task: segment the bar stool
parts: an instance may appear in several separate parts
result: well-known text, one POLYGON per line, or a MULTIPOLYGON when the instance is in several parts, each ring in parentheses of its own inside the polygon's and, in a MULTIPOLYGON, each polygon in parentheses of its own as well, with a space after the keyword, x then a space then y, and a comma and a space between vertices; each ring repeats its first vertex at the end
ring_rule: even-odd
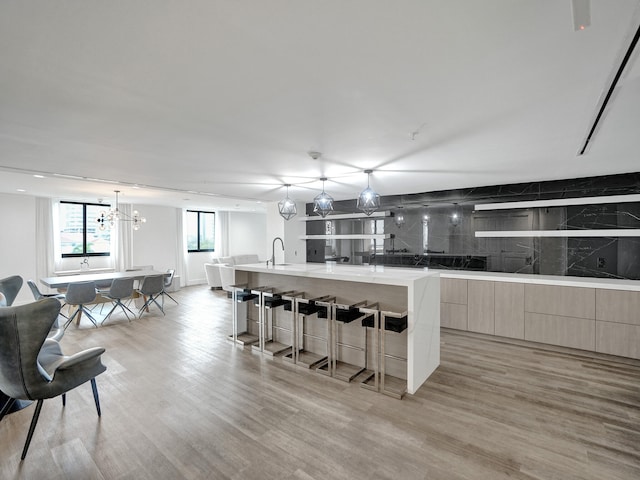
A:
POLYGON ((367 369, 364 377, 360 385, 364 388, 378 392, 379 390, 379 361, 380 317, 379 302, 373 303, 359 307, 360 312, 364 315, 360 323, 365 330, 365 335, 366 365, 367 369), (371 348, 369 348, 368 335, 370 331, 372 337, 371 348), (373 372, 370 371, 369 365, 373 365, 373 372), (370 355, 372 359, 370 363, 369 360, 370 355))
POLYGON ((386 374, 387 369, 386 364, 386 359, 402 362, 404 366, 405 377, 406 376, 407 364, 407 358, 386 353, 386 337, 389 331, 393 335, 400 335, 406 330, 408 325, 407 312, 400 313, 387 311, 381 313, 382 324, 385 327, 380 329, 381 334, 380 349, 380 388, 382 393, 401 400, 407 391, 407 385, 406 378, 404 379, 386 374))
POLYGON ((333 306, 337 299, 335 296, 323 296, 315 299, 314 302, 319 309, 317 313, 317 319, 327 319, 327 327, 325 337, 314 335, 307 333, 305 335, 310 338, 321 341, 325 340, 326 342, 327 362, 317 366, 316 368, 316 372, 333 377, 333 365, 331 360, 334 356, 333 343, 333 328, 332 324, 333 314, 333 306))
POLYGON ((330 374, 329 365, 329 357, 331 349, 330 330, 330 324, 326 306, 319 304, 328 302, 335 301, 335 297, 329 295, 308 299, 302 295, 293 297, 293 306, 295 329, 295 339, 293 351, 293 362, 297 364, 324 374, 330 374), (327 327, 325 337, 315 330, 310 332, 308 326, 308 320, 312 315, 316 315, 316 319, 327 318, 327 327), (315 347, 319 343, 324 344, 326 353, 318 353, 315 347), (315 344, 313 348, 309 346, 315 344))
MULTIPOLYGON (((258 342, 251 344, 251 350, 262 352, 264 349, 264 320, 263 297, 264 292, 269 291, 273 291, 273 289, 268 287, 252 287, 249 292, 253 301, 253 305, 257 307, 258 313, 258 318, 257 322, 258 328, 258 342)), ((253 321, 248 315, 248 321, 253 321)))
MULTIPOLYGON (((347 325, 364 316, 359 309, 367 304, 367 300, 351 304, 342 304, 334 303, 333 306, 331 320, 331 332, 332 346, 331 367, 332 376, 343 381, 350 382, 361 373, 365 371, 367 366, 367 342, 366 329, 364 329, 364 341, 357 345, 347 342, 340 333, 339 328, 344 331, 347 325), (348 361, 343 360, 343 356, 342 351, 347 351, 360 352, 362 358, 358 359, 350 355, 343 355, 350 357, 348 361)), ((355 355, 359 356, 357 352, 355 355)))
POLYGON ((283 309, 285 311, 290 311, 291 313, 292 348, 291 352, 285 353, 282 357, 282 359, 288 362, 295 364, 296 362, 296 355, 297 345, 300 343, 298 337, 298 327, 296 301, 299 298, 306 298, 306 293, 302 291, 292 291, 281 295, 284 302, 283 309))
POLYGON ((276 312, 279 306, 284 310, 285 306, 291 305, 291 300, 286 300, 283 296, 294 294, 297 292, 291 291, 276 293, 273 288, 267 288, 260 291, 260 295, 256 303, 259 307, 260 311, 260 318, 261 332, 259 345, 253 344, 252 348, 272 357, 286 355, 292 352, 294 339, 293 320, 289 327, 277 322, 276 312), (288 335, 288 341, 281 337, 288 335))
POLYGON ((250 327, 251 322, 258 323, 254 320, 249 318, 247 314, 247 302, 258 297, 258 294, 253 294, 246 284, 238 284, 236 285, 231 285, 233 307, 232 310, 232 333, 229 338, 236 344, 243 346, 249 346, 260 341, 259 334, 255 334, 250 327))

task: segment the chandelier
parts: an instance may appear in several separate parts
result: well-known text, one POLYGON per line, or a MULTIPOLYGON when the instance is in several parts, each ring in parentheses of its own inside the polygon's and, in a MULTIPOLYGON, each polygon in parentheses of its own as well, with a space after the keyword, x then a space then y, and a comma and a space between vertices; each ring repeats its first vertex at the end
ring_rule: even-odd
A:
POLYGON ((295 202, 289 198, 288 193, 290 184, 285 184, 287 191, 286 198, 279 202, 278 203, 279 214, 286 220, 289 220, 297 214, 297 210, 295 202))
POLYGON ((367 181, 367 188, 361 192, 357 200, 357 208, 362 211, 368 216, 369 216, 373 213, 380 208, 380 195, 371 188, 369 183, 370 175, 374 170, 365 170, 364 173, 368 174, 367 181))
POLYGON ((119 201, 118 199, 120 191, 115 189, 116 198, 115 203, 115 209, 113 208, 109 209, 109 211, 102 211, 96 220, 99 230, 103 231, 107 228, 114 228, 117 222, 131 222, 133 230, 139 230, 142 223, 146 223, 146 218, 142 217, 137 210, 133 211, 131 216, 119 210, 119 201))

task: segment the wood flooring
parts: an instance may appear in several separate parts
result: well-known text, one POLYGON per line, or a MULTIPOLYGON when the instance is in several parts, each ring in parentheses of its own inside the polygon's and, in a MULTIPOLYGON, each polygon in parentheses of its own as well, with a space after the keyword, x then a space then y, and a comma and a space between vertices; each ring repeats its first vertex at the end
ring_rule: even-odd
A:
POLYGON ((228 341, 232 305, 223 292, 210 290, 207 286, 193 286, 172 294, 181 304, 165 301, 165 317, 154 307, 141 318, 128 322, 119 311, 97 330, 84 318, 79 327, 71 324, 61 343, 68 354, 93 346, 105 346, 104 362, 109 370, 97 378, 103 417, 97 417, 89 383, 69 392, 65 408, 59 398, 46 400, 26 460, 20 463, 20 455, 34 406, 9 415, 0 424, 0 479, 283 479, 287 480, 354 479, 528 479, 597 480, 640 479, 640 362, 524 342, 508 342, 486 336, 443 330, 441 365, 417 393, 398 400, 244 350, 228 341))

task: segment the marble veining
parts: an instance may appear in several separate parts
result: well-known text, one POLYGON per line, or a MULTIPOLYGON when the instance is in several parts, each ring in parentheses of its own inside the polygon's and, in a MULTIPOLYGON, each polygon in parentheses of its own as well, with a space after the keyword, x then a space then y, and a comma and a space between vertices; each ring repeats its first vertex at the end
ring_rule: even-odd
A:
MULTIPOLYGON (((382 209, 392 211, 393 216, 375 220, 331 220, 331 214, 325 220, 332 223, 329 228, 341 233, 390 233, 392 238, 382 241, 307 240, 307 262, 323 262, 327 259, 336 259, 352 265, 384 265, 408 268, 427 268, 532 274, 640 280, 640 237, 521 237, 513 238, 475 237, 477 231, 640 229, 640 202, 474 211, 475 204, 636 194, 640 193, 640 173, 624 174, 555 181, 481 187, 406 195, 382 196, 382 209)), ((334 202, 336 213, 355 213, 355 200, 334 202)), ((307 233, 312 234, 310 223, 326 232, 325 222, 307 222, 307 233)))

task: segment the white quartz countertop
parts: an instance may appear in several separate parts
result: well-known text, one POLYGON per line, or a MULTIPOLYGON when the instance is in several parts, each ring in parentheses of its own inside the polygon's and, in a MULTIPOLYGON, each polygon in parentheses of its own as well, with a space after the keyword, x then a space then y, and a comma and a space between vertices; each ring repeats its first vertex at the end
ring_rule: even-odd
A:
POLYGON ((390 267, 384 266, 373 266, 347 265, 328 263, 283 264, 274 266, 263 263, 256 264, 243 264, 234 266, 235 270, 254 272, 336 280, 399 286, 412 286, 416 280, 431 277, 438 276, 440 272, 435 270, 390 267))
POLYGON ((494 281, 591 288, 636 291, 640 291, 640 281, 636 280, 613 279, 586 277, 560 276, 493 272, 456 270, 447 270, 423 268, 403 268, 377 265, 373 266, 347 265, 328 263, 314 263, 271 265, 267 267, 265 263, 237 265, 234 267, 239 270, 287 275, 392 285, 409 286, 417 279, 435 275, 445 278, 494 281))

